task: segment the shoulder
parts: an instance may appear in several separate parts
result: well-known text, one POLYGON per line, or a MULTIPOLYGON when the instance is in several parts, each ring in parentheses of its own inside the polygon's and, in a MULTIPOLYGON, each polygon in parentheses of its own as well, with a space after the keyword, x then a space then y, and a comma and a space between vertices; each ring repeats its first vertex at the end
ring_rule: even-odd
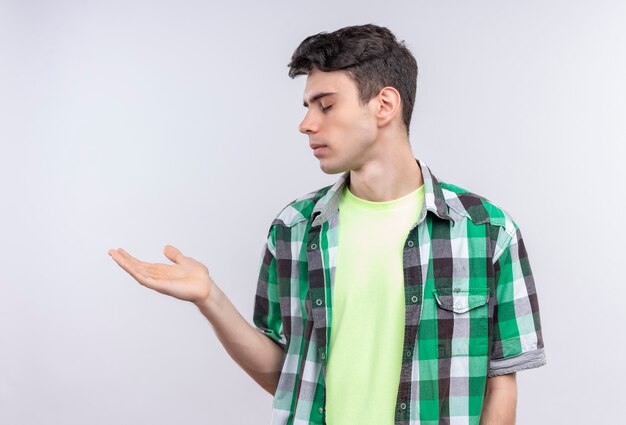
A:
POLYGON ((517 225, 512 216, 502 207, 486 197, 454 184, 440 181, 439 184, 448 207, 458 215, 467 219, 474 225, 479 225, 486 224, 500 228, 510 235, 514 234, 517 228, 517 225))
POLYGON ((292 227, 298 223, 308 221, 318 200, 324 196, 333 185, 329 185, 302 195, 293 200, 283 207, 276 215, 271 225, 277 224, 288 227, 292 227))

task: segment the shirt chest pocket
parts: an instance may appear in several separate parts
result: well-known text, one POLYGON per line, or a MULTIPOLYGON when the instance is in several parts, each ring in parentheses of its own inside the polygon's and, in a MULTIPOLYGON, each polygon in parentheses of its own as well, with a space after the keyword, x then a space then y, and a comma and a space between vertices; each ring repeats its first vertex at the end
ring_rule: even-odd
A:
POLYGON ((489 345, 488 330, 489 313, 488 308, 489 293, 487 288, 471 287, 467 289, 447 288, 437 288, 433 292, 437 305, 437 343, 439 356, 445 357, 456 356, 482 356, 487 354, 489 345))

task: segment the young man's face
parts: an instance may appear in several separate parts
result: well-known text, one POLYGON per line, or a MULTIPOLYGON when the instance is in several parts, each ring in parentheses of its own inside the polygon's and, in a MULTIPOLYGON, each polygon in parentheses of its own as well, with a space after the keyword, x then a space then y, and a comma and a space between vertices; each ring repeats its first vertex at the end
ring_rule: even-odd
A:
POLYGON ((324 146, 311 151, 320 162, 320 167, 326 174, 334 174, 360 168, 363 163, 371 157, 372 152, 371 148, 377 136, 377 122, 375 116, 375 97, 365 105, 360 104, 356 84, 344 71, 323 72, 315 68, 308 74, 304 94, 304 105, 309 108, 299 127, 300 132, 309 136, 309 145, 320 145, 324 146))

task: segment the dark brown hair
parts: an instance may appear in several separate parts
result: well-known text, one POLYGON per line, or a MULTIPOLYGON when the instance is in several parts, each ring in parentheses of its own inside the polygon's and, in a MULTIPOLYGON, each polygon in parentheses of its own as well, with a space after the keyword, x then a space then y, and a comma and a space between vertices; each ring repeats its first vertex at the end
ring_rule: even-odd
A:
POLYGON ((389 29, 371 24, 366 25, 348 26, 332 32, 322 32, 305 38, 295 50, 289 64, 289 75, 292 79, 299 75, 306 75, 315 67, 322 71, 344 70, 355 82, 358 90, 361 103, 364 104, 378 94, 383 87, 392 86, 400 93, 403 119, 408 134, 415 97, 418 68, 415 58, 402 41, 398 42, 395 36, 389 29))

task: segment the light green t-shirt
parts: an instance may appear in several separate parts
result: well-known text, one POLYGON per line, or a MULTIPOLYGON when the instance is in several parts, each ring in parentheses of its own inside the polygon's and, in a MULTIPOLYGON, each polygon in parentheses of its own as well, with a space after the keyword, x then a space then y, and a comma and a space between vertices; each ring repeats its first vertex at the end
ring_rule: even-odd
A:
POLYGON ((355 197, 346 185, 339 203, 338 249, 333 292, 333 308, 326 380, 326 421, 328 425, 393 425, 402 360, 405 312, 403 269, 403 247, 411 227, 417 221, 423 205, 424 191, 423 185, 411 193, 392 201, 374 202, 355 197))

